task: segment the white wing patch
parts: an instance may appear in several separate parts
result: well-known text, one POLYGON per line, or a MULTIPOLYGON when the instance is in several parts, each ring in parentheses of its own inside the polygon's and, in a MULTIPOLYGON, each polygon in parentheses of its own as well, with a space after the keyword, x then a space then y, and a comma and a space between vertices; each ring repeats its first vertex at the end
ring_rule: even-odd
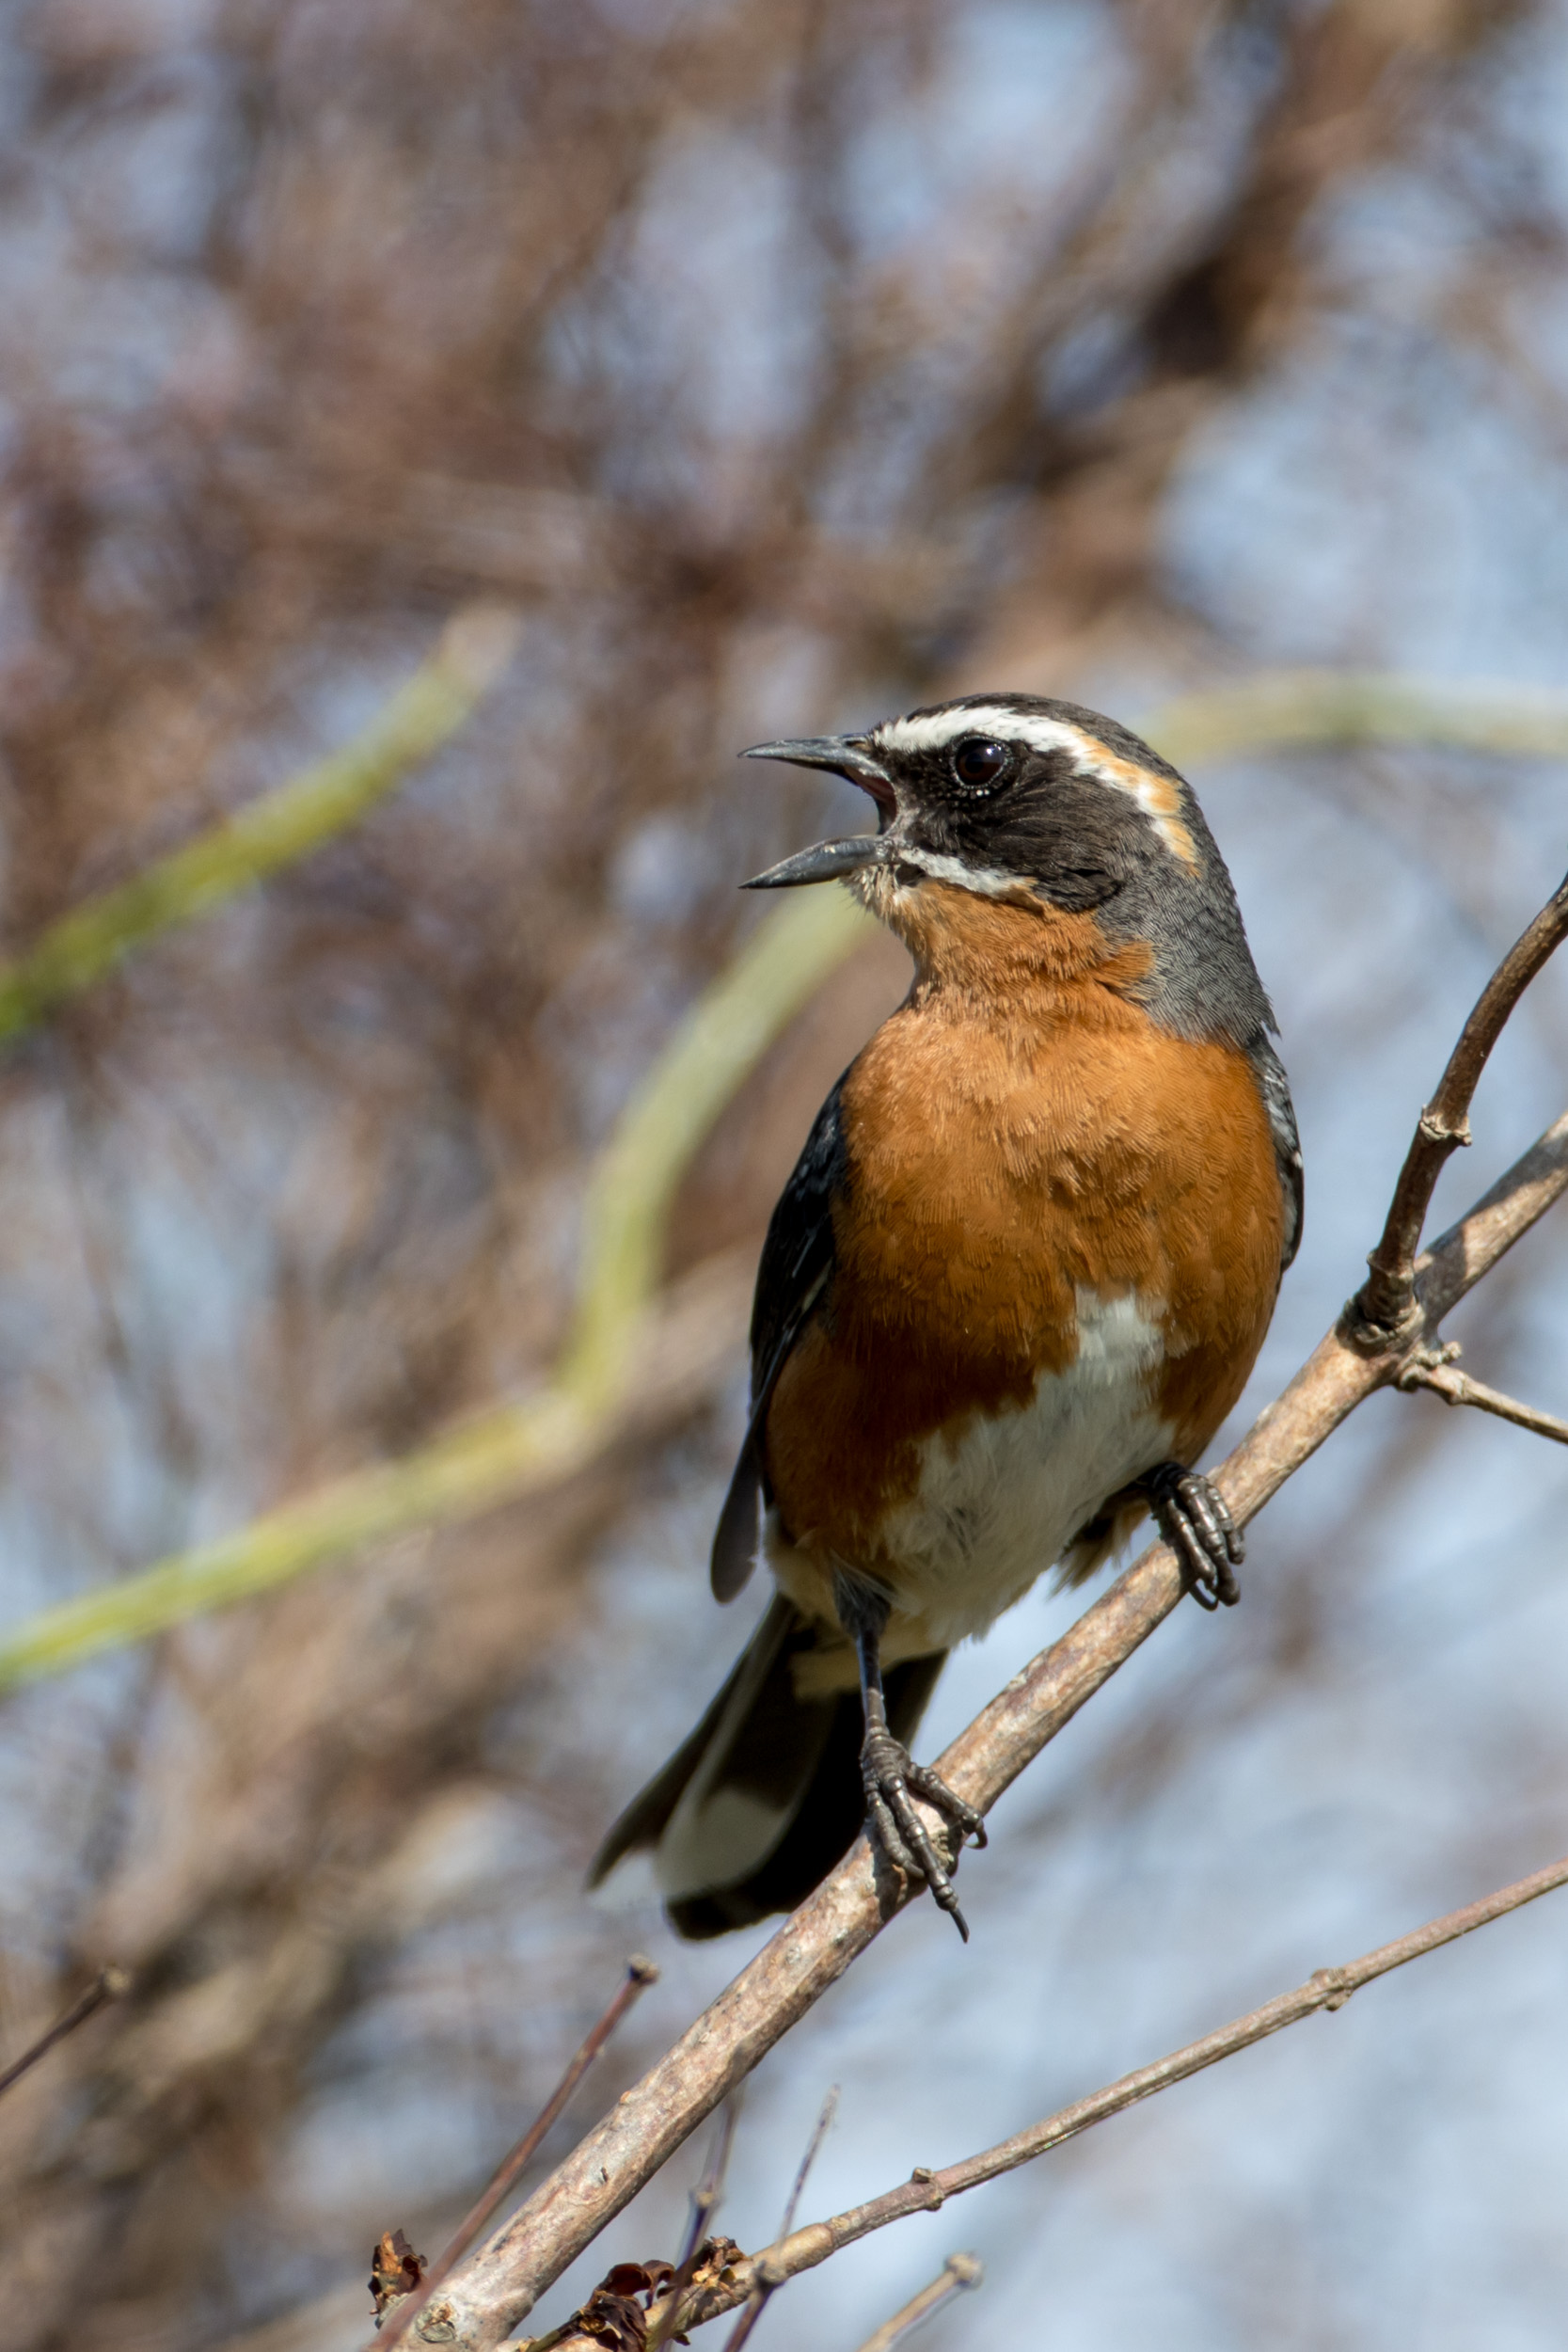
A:
POLYGON ((1088 732, 1066 722, 1019 712, 1002 705, 980 705, 959 709, 947 708, 918 717, 889 720, 873 731, 873 741, 885 750, 911 752, 940 749, 969 735, 982 735, 1001 740, 1022 742, 1039 752, 1057 750, 1069 753, 1077 771, 1130 796, 1146 814, 1166 848, 1196 872, 1199 863, 1191 833, 1183 821, 1180 794, 1171 779, 1114 754, 1088 732))

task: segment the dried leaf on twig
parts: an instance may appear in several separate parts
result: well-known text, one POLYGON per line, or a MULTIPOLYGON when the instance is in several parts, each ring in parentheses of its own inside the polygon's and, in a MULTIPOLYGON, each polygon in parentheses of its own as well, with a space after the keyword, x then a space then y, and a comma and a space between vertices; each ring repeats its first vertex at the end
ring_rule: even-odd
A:
MULTIPOLYGON (((682 2272, 671 2272, 657 2292, 650 2309, 654 2310, 670 2294, 685 2308, 689 2322, 705 2312, 705 2298, 734 2288, 737 2266, 748 2259, 735 2240, 717 2234, 704 2239, 682 2272)), ((667 2342, 685 2343, 688 2339, 682 2334, 667 2334, 661 2331, 655 2340, 661 2344, 667 2342)), ((729 2308, 733 2294, 721 2308, 729 2308)))
POLYGON ((415 2251, 402 2229, 383 2233, 372 2251, 371 2277, 368 2283, 372 2296, 378 2328, 388 2311, 418 2287, 428 2266, 426 2260, 415 2251))
POLYGON ((648 2340, 648 2317, 660 2293, 667 2293, 676 2270, 667 2260, 656 2259, 641 2263, 624 2263, 614 2265, 591 2295, 586 2303, 571 2314, 559 2331, 540 2341, 533 2352, 575 2352, 575 2347, 606 2346, 608 2352, 644 2352, 648 2340), (635 2298, 641 2296, 646 2299, 641 2305, 635 2298))

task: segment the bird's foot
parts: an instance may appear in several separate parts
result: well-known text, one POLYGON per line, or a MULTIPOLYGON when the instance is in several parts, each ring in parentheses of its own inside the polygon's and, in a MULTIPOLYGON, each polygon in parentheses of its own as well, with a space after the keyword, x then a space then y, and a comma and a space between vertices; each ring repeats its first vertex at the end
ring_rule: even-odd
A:
POLYGON ((970 1935, 950 1878, 911 1800, 918 1797, 941 1814, 957 1832, 958 1848, 971 1837, 978 1848, 987 1842, 982 1816, 955 1793, 938 1775, 913 1761, 905 1746, 882 1726, 868 1729, 861 1753, 862 1775, 867 1802, 868 1828, 894 1865, 911 1880, 925 1882, 940 1907, 952 1916, 964 1942, 970 1935))
POLYGON ((1244 1558, 1244 1541, 1222 1497, 1207 1477, 1172 1461, 1158 1466, 1142 1483, 1163 1537, 1177 1554, 1184 1587, 1206 1611, 1234 1604, 1241 1596, 1234 1570, 1244 1558))

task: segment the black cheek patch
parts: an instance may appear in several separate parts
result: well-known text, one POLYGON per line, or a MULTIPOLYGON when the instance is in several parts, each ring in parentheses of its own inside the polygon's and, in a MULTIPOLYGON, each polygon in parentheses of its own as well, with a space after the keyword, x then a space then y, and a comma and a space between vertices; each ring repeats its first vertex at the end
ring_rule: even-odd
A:
POLYGON ((1137 861, 1140 814, 1130 801, 1070 772, 1028 778, 1022 790, 966 831, 965 852, 975 860, 1031 876, 1037 894, 1047 902, 1073 912, 1102 905, 1117 894, 1137 861))
POLYGON ((1047 903, 1068 913, 1087 912, 1106 905, 1123 887, 1122 877, 1101 869, 1059 867, 1054 873, 1033 883, 1035 894, 1047 903))

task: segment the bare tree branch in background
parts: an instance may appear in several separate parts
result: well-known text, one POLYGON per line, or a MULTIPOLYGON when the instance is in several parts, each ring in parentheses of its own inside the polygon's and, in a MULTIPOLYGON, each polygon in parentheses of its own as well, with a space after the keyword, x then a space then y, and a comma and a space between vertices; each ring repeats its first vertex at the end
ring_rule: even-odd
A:
MULTIPOLYGON (((844 934, 756 934, 779 987, 705 1029, 679 1025, 754 953, 733 882, 776 856, 818 812, 803 783, 737 792, 729 755, 744 740, 998 682, 1163 713, 1179 765, 1259 746, 1455 745, 1453 854, 1494 915, 1525 887, 1485 759, 1561 754, 1560 704, 1355 675, 1252 679, 1256 659, 1407 662, 1370 626, 1275 644, 1189 595, 1165 536, 1174 501, 1252 399, 1291 402, 1347 336, 1391 408, 1483 373, 1517 419, 1548 411, 1560 235, 1528 110, 1498 95, 1544 11, 1421 5, 978 11, 958 0, 742 0, 665 14, 551 0, 166 11, 41 0, 0 28, 8 165, 0 188, 1 848, 7 970, 235 827, 335 744, 359 745, 453 610, 495 599, 527 622, 512 664, 429 765, 208 923, 174 926, 12 1041, 1 1067, 6 1402, 0 1444, 12 1677, 92 1663, 8 1701, 2 1748, 19 1837, 0 1971, 0 2024, 19 2049, 113 1953, 136 1987, 9 2094, 1 2162, 17 2341, 195 2351, 342 2276, 376 2152, 428 2147, 429 2245, 471 2201, 515 2113, 536 2109, 625 1944, 576 1899, 617 1763, 569 1745, 554 1698, 611 1551, 718 1471, 715 1422, 763 1221, 822 1091, 903 985, 895 956, 844 934), (1338 225, 1417 183, 1441 192, 1444 240, 1478 297, 1444 312, 1355 277, 1338 225), (293 2181, 356 2085, 372 2122, 300 2192, 293 2181), (639 1085, 673 1039, 690 1056, 652 1126, 639 1085), (986 46, 1027 19, 1048 47, 1017 71, 986 46), (724 1059, 760 1007, 761 1060, 724 1059)), ((1350 1573, 1261 1594, 1225 1685, 1227 1730, 1244 1734, 1350 1573)), ((1131 1809, 1173 1732, 1168 1692, 1140 1734, 1107 1742, 1102 1803, 1131 1809)), ((1390 1455, 1408 1509, 1452 1420, 1411 1412, 1390 1455)), ((605 2060, 607 2084, 649 2057, 650 2004, 605 2060)), ((1396 532, 1370 602, 1399 611, 1396 532)), ((1487 1321, 1500 1353, 1528 1321, 1523 1307, 1487 1321)), ((1377 1493, 1367 1524, 1407 1524, 1377 1493)))
POLYGON ((35 2066, 45 2055, 109 2003, 124 1996, 130 1990, 131 1979, 125 1971, 112 1967, 104 1968, 67 2011, 40 2036, 23 2054, 0 2071, 0 2093, 4 2093, 35 2066))

